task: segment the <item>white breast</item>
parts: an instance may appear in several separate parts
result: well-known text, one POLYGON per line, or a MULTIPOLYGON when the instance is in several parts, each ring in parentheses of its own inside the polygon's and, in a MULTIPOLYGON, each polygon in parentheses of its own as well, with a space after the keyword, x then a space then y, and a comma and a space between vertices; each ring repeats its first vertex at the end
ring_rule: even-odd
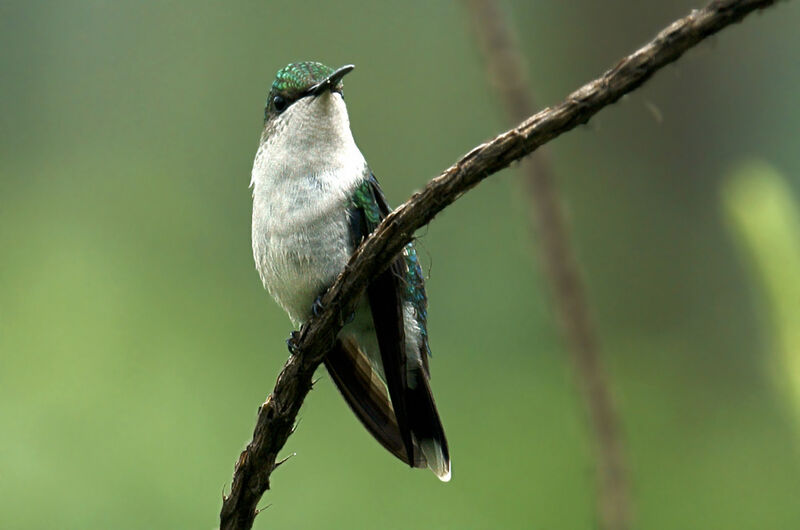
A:
POLYGON ((353 140, 344 102, 339 94, 327 93, 316 98, 302 98, 277 118, 275 129, 261 145, 255 159, 252 176, 253 194, 252 242, 255 262, 263 283, 270 293, 287 312, 295 325, 299 325, 309 317, 313 302, 334 280, 344 267, 352 251, 347 214, 353 189, 363 180, 368 170, 364 159, 353 140))

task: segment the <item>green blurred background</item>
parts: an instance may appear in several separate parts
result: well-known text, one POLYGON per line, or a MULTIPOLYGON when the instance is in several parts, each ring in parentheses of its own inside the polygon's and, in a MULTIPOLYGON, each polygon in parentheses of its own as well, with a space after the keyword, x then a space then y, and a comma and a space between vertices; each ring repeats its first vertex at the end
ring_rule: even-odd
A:
MULTIPOLYGON (((1 1, 0 13, 0 529, 213 528, 239 452, 251 435, 255 414, 285 359, 290 322, 261 287, 251 258, 249 177, 261 124, 263 102, 276 70, 297 59, 358 65, 345 87, 355 138, 395 205, 464 153, 507 125, 490 88, 462 5, 450 2, 362 3, 253 2, 1 1)), ((702 44, 624 100, 550 146, 626 432, 638 526, 647 529, 799 528, 800 510, 800 367, 798 256, 800 4, 785 1, 702 44)), ((419 236, 420 255, 429 276, 433 385, 451 444, 454 481, 444 486, 428 472, 407 470, 368 437, 325 375, 305 403, 299 427, 284 450, 298 455, 276 472, 256 528, 591 528, 595 525, 591 440, 532 246, 518 174, 513 169, 494 176, 436 218, 419 236)), ((555 103, 701 1, 504 2, 518 29, 539 103, 555 103)))

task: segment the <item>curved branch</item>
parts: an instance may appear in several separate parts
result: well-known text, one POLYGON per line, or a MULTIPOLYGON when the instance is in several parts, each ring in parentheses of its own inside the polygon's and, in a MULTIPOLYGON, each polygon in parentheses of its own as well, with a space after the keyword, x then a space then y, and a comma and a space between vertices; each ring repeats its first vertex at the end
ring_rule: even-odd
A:
POLYGON ((619 62, 602 76, 573 92, 562 103, 539 112, 518 126, 475 148, 389 215, 354 253, 345 269, 322 299, 323 311, 308 322, 293 340, 296 353, 285 364, 270 395, 260 408, 252 440, 237 460, 230 495, 224 496, 220 519, 220 529, 246 529, 252 527, 260 498, 269 487, 270 474, 277 467, 276 456, 292 432, 297 413, 312 385, 312 375, 333 343, 347 316, 352 313, 369 280, 388 266, 391 260, 412 238, 415 231, 429 222, 442 210, 484 179, 533 151, 545 143, 587 121, 595 114, 642 84, 661 68, 677 59, 686 51, 704 39, 756 10, 772 5, 775 0, 718 0, 671 24, 646 45, 619 62))

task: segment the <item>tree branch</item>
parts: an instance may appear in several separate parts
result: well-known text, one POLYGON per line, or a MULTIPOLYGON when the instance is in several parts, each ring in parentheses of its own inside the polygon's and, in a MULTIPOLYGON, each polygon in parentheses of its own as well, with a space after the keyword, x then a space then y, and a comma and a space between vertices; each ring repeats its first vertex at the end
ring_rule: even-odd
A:
MULTIPOLYGON (((603 365, 600 343, 593 325, 579 268, 571 246, 568 224, 559 200, 554 173, 543 148, 522 160, 521 165, 530 205, 529 214, 532 227, 538 233, 541 259, 545 279, 550 292, 556 315, 562 329, 576 382, 581 394, 593 437, 597 480, 597 499, 599 528, 606 530, 625 530, 631 527, 632 513, 621 424, 603 365)), ((488 77, 512 121, 522 120, 534 111, 535 105, 527 79, 525 60, 521 53, 513 31, 500 9, 497 0, 467 0, 466 4, 471 16, 476 37, 486 61, 488 77)))
POLYGON ((751 12, 771 5, 776 0, 726 0, 716 1, 671 24, 646 45, 621 61, 601 77, 585 85, 567 97, 562 103, 539 112, 518 126, 475 148, 389 215, 353 254, 346 268, 322 299, 323 311, 305 325, 293 342, 297 353, 285 364, 270 395, 260 408, 252 440, 237 460, 230 495, 224 496, 220 519, 220 529, 247 529, 252 527, 260 498, 269 487, 269 478, 276 465, 276 456, 292 432, 297 413, 312 384, 312 375, 333 343, 347 316, 352 313, 369 280, 388 266, 391 260, 412 238, 415 231, 431 221, 435 215, 485 178, 530 153, 543 144, 587 121, 600 110, 641 85, 659 69, 679 58, 683 53, 707 37, 738 21, 751 12))

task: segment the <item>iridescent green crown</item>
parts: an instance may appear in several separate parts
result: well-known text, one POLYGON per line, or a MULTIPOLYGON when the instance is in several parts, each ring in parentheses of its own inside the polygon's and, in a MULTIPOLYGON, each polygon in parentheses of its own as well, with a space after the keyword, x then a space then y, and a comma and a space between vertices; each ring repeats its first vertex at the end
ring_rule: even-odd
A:
POLYGON ((300 62, 289 64, 278 72, 272 86, 272 90, 277 93, 294 93, 305 90, 314 85, 322 81, 327 77, 334 72, 334 69, 318 62, 300 62))
MULTIPOLYGON (((336 70, 317 62, 300 62, 289 64, 278 72, 270 90, 265 107, 264 117, 265 123, 271 116, 275 116, 283 110, 283 108, 276 108, 276 99, 285 105, 289 105, 304 95, 307 90, 328 78, 336 70)), ((341 93, 343 84, 340 79, 332 89, 341 93)))

